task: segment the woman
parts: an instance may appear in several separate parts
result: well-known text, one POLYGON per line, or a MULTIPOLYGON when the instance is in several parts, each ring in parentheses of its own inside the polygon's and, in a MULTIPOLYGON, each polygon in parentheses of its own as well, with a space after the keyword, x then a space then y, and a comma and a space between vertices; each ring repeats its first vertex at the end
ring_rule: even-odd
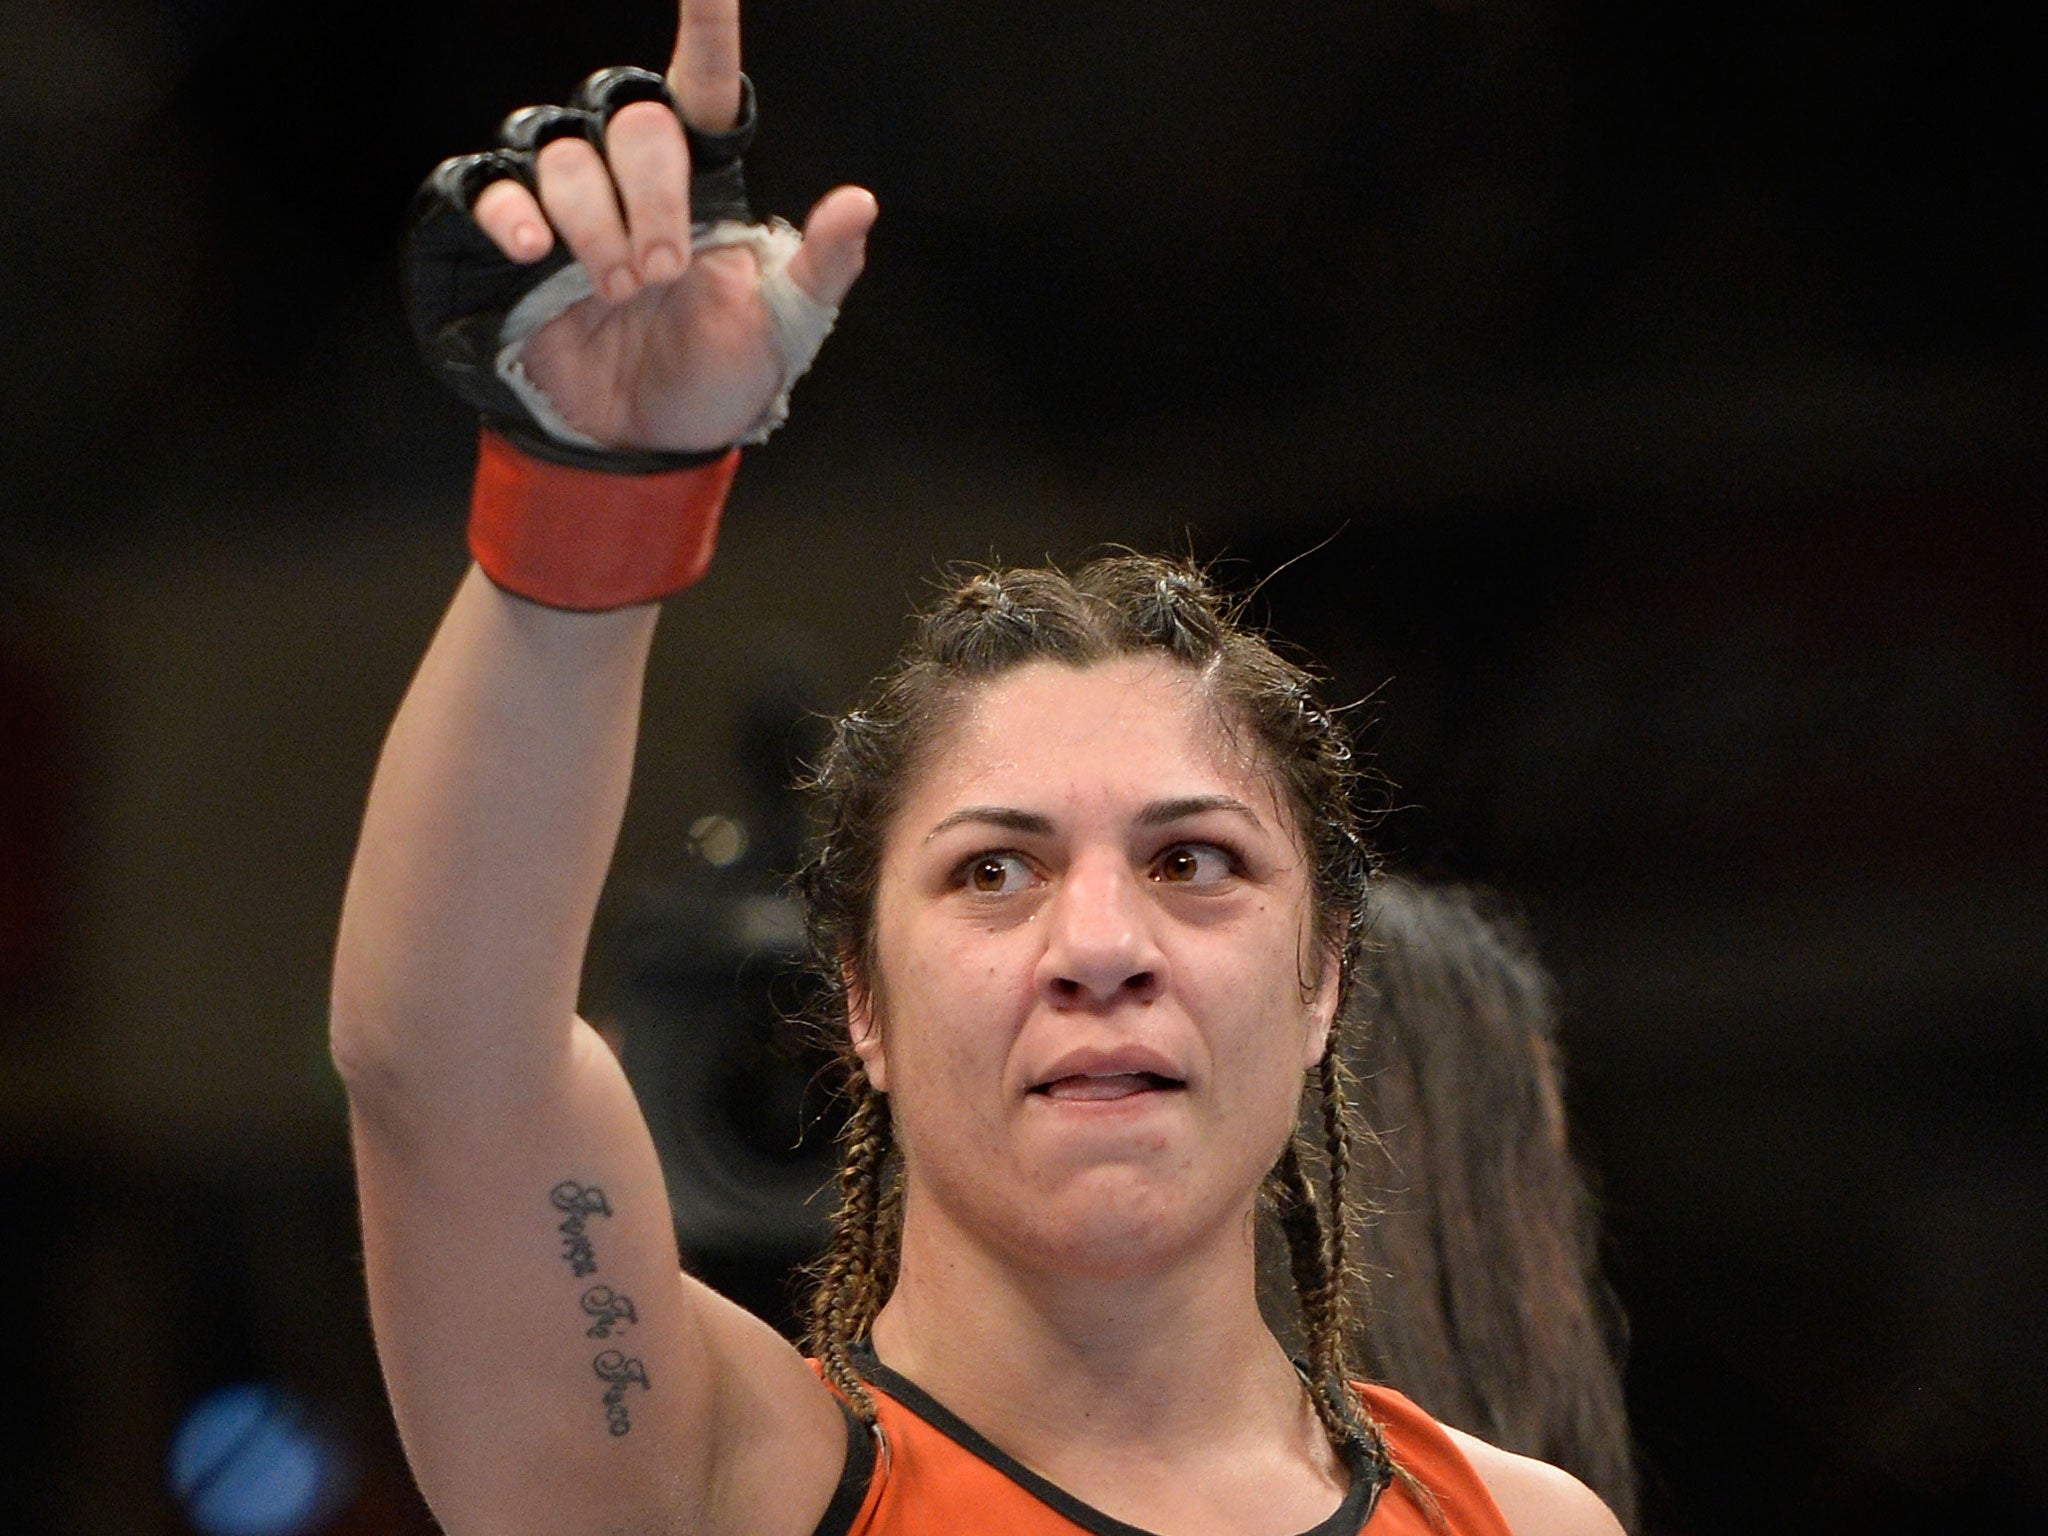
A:
POLYGON ((971 583, 926 626, 924 649, 841 734, 823 777, 836 828, 807 877, 861 1090, 842 1236, 823 1290, 818 1364, 679 1270, 656 1153, 612 1053, 574 1014, 579 966, 623 807, 656 599, 703 570, 735 441, 771 425, 805 347, 858 274, 873 199, 842 188, 812 212, 801 248, 692 225, 689 180, 723 185, 745 101, 731 4, 688 4, 668 77, 690 139, 664 103, 597 89, 592 116, 519 118, 513 158, 443 167, 414 262, 415 318, 431 352, 491 410, 471 531, 478 556, 411 687, 380 760, 342 921, 333 998, 333 1050, 349 1090, 377 1344, 414 1472, 450 1533, 1142 1530, 1282 1536, 1299 1531, 1612 1532, 1599 1502, 1564 1474, 1444 1432, 1392 1395, 1361 1396, 1342 1381, 1335 1232, 1296 1240, 1318 1359, 1297 1370, 1257 1313, 1251 1223, 1272 1168, 1304 1235, 1313 1194, 1288 1144, 1305 1073, 1320 1080, 1357 925, 1365 866, 1341 803, 1342 744, 1295 671, 1228 625, 1193 575, 1143 563, 1103 568, 1079 588, 1043 573, 971 583), (530 283, 480 354, 463 318, 420 321, 561 244, 580 260, 567 288, 530 283), (497 253, 463 253, 469 216, 497 253))
POLYGON ((1626 1527, 1633 1527, 1638 1492, 1618 1361, 1619 1314, 1600 1274, 1594 1206, 1567 1139, 1552 982, 1523 927, 1480 892, 1389 878, 1377 884, 1354 1004, 1369 1020, 1341 1042, 1374 1137, 1354 1164, 1361 1189, 1385 1191, 1357 1246, 1372 1296, 1358 1331, 1358 1355, 1374 1379, 1397 1387, 1433 1415, 1496 1444, 1564 1467, 1592 1487, 1626 1527))

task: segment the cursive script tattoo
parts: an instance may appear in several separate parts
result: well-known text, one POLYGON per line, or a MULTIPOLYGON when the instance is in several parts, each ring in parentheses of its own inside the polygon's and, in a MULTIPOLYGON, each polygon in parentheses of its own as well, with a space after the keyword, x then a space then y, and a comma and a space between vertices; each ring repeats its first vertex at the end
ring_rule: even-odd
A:
POLYGON ((651 1388, 643 1362, 614 1349, 599 1354, 592 1362, 595 1375, 608 1384, 602 1398, 607 1418, 608 1431, 615 1437, 627 1435, 632 1427, 625 1399, 627 1388, 636 1385, 645 1391, 651 1388))
POLYGON ((615 1328, 637 1322, 637 1313, 630 1298, 602 1284, 587 1289, 581 1296, 582 1309, 595 1320, 586 1331, 586 1337, 600 1339, 610 1338, 615 1328))
POLYGON ((602 1190, 594 1185, 584 1185, 570 1179, 557 1184, 550 1192, 550 1204, 567 1215, 557 1228, 563 1236, 564 1247, 562 1256, 575 1276, 580 1277, 595 1273, 598 1268, 593 1244, 587 1231, 588 1219, 594 1216, 610 1216, 612 1211, 602 1190))

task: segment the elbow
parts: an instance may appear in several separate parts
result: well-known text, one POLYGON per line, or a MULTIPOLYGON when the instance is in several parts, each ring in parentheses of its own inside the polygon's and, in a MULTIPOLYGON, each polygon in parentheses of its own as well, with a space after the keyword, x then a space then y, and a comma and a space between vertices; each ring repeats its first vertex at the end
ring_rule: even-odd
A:
POLYGON ((338 983, 329 997, 328 1046, 330 1059, 352 1105, 368 1098, 389 1098, 404 1077, 399 1068, 399 1053, 393 1049, 391 1030, 375 1009, 348 995, 338 983))
POLYGON ((447 1051, 437 1049, 431 1013, 380 965, 344 943, 339 953, 329 995, 328 1046, 330 1058, 354 1109, 389 1103, 429 1090, 438 1064, 445 1065, 447 1051))
MULTIPOLYGON (((573 1059, 573 1032, 504 990, 479 988, 449 994, 387 984, 381 974, 340 966, 329 999, 328 1053, 356 1116, 419 1128, 481 1115, 492 1119, 517 1112, 554 1090, 573 1059)), ((574 1023, 573 1006, 559 1009, 561 1024, 574 1023)))

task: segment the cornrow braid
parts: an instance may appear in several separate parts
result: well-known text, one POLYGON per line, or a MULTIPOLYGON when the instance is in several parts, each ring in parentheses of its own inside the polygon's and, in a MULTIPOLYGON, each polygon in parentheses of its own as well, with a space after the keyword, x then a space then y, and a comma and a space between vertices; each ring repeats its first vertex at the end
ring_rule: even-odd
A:
POLYGON ((1302 1315, 1310 1358, 1323 1354, 1326 1322, 1322 1312, 1325 1249, 1317 1195, 1304 1167, 1298 1135, 1290 1139, 1272 1173, 1274 1203, 1281 1232, 1286 1241, 1291 1276, 1302 1315))
POLYGON ((895 1242, 882 1242, 884 1227, 892 1222, 900 1226, 900 1182, 888 1178, 893 1128, 886 1096, 872 1089, 858 1070, 850 1071, 845 1090, 853 1104, 841 1138, 845 1153, 838 1180, 840 1199, 828 1248, 816 1267, 807 1346, 819 1361, 825 1378, 838 1389, 865 1423, 874 1423, 874 1401, 850 1358, 850 1346, 867 1335, 895 1279, 895 1242))
POLYGON ((1317 1070, 1327 1196, 1319 1196, 1305 1154, 1314 1144, 1299 1126, 1268 1176, 1268 1196, 1286 1243, 1293 1286, 1301 1313, 1306 1358, 1302 1371, 1313 1409, 1328 1441, 1340 1455, 1356 1446, 1379 1481, 1397 1481, 1416 1501, 1434 1531, 1449 1529, 1434 1494, 1391 1454, 1382 1427, 1351 1385, 1359 1374, 1350 1361, 1350 1298, 1358 1277, 1349 1272, 1347 1233, 1352 1202, 1346 1191, 1350 1163, 1351 1115, 1343 1068, 1327 1051, 1317 1070))
MULTIPOLYGON (((1353 1374, 1349 1361, 1344 1230, 1348 1203, 1341 1184, 1331 1181, 1328 1196, 1319 1196, 1304 1156, 1304 1138, 1298 1130, 1281 1154, 1271 1176, 1274 1207, 1287 1248, 1291 1277, 1302 1317, 1307 1375, 1315 1411, 1334 1447, 1362 1441, 1377 1453, 1382 1449, 1377 1427, 1364 1418, 1349 1384, 1353 1374)), ((1334 1077, 1324 1069, 1320 1081, 1326 1164, 1348 1165, 1347 1111, 1334 1077)))
POLYGON ((1340 1343, 1330 1365, 1344 1365, 1342 1342, 1350 1337, 1349 1320, 1350 1281, 1348 1252, 1351 1205, 1348 1191, 1351 1156, 1351 1119, 1341 1060, 1334 1049, 1326 1049, 1318 1065, 1329 1215, 1323 1226, 1325 1281, 1330 1290, 1330 1325, 1340 1343))

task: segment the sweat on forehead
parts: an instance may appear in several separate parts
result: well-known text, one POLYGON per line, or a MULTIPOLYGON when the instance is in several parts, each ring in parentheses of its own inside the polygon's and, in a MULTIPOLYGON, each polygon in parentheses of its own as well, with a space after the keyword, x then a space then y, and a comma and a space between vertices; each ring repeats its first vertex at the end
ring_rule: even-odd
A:
POLYGON ((904 774, 896 815, 942 781, 945 793, 984 802, 999 787, 1034 798, 1121 793, 1133 813, 1170 804, 1207 800, 1257 807, 1257 819, 1292 834, 1296 819, 1269 753, 1217 695, 1207 671, 1158 655, 1138 654, 1078 665, 1038 660, 959 687, 942 718, 935 718, 904 774))

